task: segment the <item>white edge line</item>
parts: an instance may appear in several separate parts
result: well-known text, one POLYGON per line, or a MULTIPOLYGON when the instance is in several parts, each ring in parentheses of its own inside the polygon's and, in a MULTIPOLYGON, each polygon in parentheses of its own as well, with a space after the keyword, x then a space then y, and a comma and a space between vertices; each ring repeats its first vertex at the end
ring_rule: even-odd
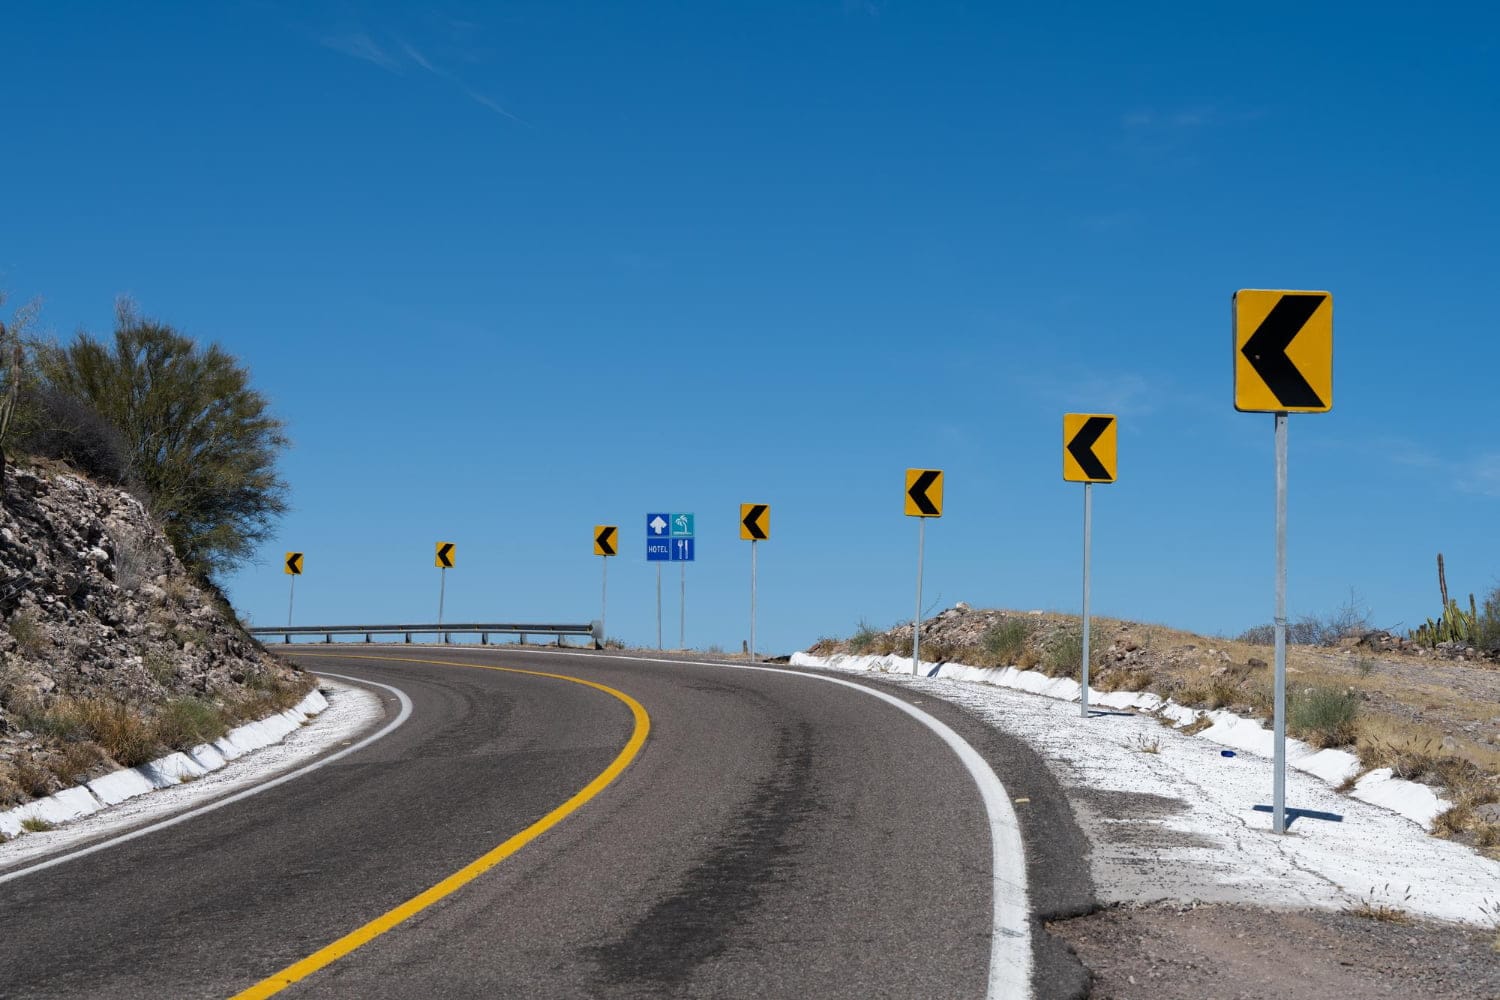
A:
POLYGON ((166 829, 269 790, 315 771, 363 749, 388 735, 407 721, 412 712, 412 702, 404 692, 393 686, 370 680, 332 673, 318 673, 322 675, 385 689, 395 695, 401 705, 398 715, 383 728, 351 746, 266 782, 172 817, 72 852, 62 854, 37 864, 0 874, 0 884, 16 880, 166 829))
POLYGON ((663 664, 723 667, 768 672, 821 681, 848 687, 889 703, 919 721, 940 738, 962 762, 977 785, 988 816, 992 846, 992 937, 987 1000, 1029 1000, 1032 996, 1032 953, 1025 858, 1018 820, 1008 793, 990 765, 963 737, 935 717, 889 693, 845 679, 788 669, 719 662, 662 659, 647 657, 618 656, 609 658, 663 664))

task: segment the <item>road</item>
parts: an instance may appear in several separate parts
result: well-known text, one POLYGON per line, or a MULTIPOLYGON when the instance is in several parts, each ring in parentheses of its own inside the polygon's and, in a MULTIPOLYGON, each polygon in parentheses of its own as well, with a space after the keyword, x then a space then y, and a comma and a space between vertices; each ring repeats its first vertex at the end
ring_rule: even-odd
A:
MULTIPOLYGON (((303 777, 191 821, 12 882, 0 887, 0 997, 233 997, 762 997, 766 998, 985 997, 992 970, 991 822, 973 777, 952 749, 919 720, 881 699, 813 676, 577 653, 348 647, 297 651, 306 668, 398 686, 414 704, 410 720, 378 743, 303 777), (456 888, 451 878, 478 859, 486 870, 456 888), (410 912, 368 925, 428 890, 410 912), (277 993, 289 966, 305 977, 277 993)), ((1000 874, 1026 883, 1037 916, 1073 912, 1089 900, 1081 835, 1036 756, 951 706, 896 689, 895 696, 953 727, 1003 778, 1027 843, 1026 871, 1000 874)), ((1077 965, 1039 930, 1029 942, 1037 997, 1070 996, 1080 983, 1077 965)))

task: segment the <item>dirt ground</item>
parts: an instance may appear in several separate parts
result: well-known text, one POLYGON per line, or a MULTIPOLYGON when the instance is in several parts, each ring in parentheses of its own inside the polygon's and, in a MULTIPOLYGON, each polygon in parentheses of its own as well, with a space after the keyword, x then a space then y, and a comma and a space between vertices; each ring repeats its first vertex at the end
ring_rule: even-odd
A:
POLYGON ((1350 914, 1318 911, 1276 912, 1237 906, 1195 906, 1161 905, 1115 907, 1081 918, 1049 924, 1048 930, 1066 940, 1095 975, 1090 1000, 1377 1000, 1500 1000, 1500 954, 1495 933, 1433 923, 1391 923, 1350 914))

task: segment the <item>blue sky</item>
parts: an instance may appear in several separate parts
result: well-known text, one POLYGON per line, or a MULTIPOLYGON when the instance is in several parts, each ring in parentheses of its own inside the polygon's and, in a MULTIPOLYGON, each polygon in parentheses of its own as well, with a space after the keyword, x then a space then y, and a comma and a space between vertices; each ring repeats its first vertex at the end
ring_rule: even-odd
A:
MULTIPOLYGON (((256 623, 285 621, 284 550, 306 551, 296 613, 302 623, 433 618, 439 585, 432 543, 459 544, 447 589, 448 620, 597 617, 601 568, 588 538, 596 522, 622 525, 623 554, 610 565, 610 634, 655 643, 655 569, 643 560, 646 511, 696 511, 699 559, 688 571, 687 642, 736 648, 748 632, 749 546, 736 535, 739 502, 772 503, 772 539, 760 547, 760 645, 777 652, 912 613, 917 524, 900 513, 907 466, 947 470, 947 513, 927 530, 927 601, 1076 611, 1080 592, 1081 487, 1060 480, 1062 413, 1119 413, 1120 481, 1095 491, 1095 611, 1229 634, 1270 618, 1274 564, 1272 416, 1232 410, 1230 296, 1239 287, 1330 289, 1335 295, 1335 410, 1291 418, 1289 591, 1293 614, 1330 612, 1357 590, 1379 624, 1412 624, 1439 611, 1433 556, 1445 553, 1453 592, 1488 591, 1500 572, 1500 443, 1495 434, 1495 275, 1500 272, 1500 15, 1484 4, 1414 17, 1409 6, 1006 4, 831 3, 458 4, 420 9, 369 4, 35 5, 7 12, 0 282, 15 302, 41 297, 45 328, 108 333, 115 296, 244 358, 296 442, 283 464, 294 508, 256 562, 226 580, 233 600, 256 623)), ((676 576, 667 573, 667 639, 677 632, 676 576)))

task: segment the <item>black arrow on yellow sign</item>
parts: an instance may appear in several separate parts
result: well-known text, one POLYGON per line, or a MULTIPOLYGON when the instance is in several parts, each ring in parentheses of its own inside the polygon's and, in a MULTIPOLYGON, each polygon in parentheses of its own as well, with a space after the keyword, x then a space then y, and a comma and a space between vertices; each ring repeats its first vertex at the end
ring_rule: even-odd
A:
POLYGON ((452 554, 455 547, 453 543, 443 542, 438 544, 436 551, 436 557, 437 565, 441 568, 453 568, 454 564, 452 554))
POLYGON ((1287 294, 1282 296, 1240 350, 1243 355, 1282 406, 1295 408, 1324 407, 1324 403, 1287 353, 1290 344, 1328 296, 1317 294, 1287 294))
POLYGON ((607 557, 618 555, 615 543, 615 537, 617 533, 617 526, 600 526, 596 531, 594 543, 596 554, 607 557))
POLYGON ((300 552, 291 552, 286 555, 284 572, 289 575, 301 575, 303 571, 302 566, 304 554, 300 552))
POLYGON ((748 504, 742 506, 742 527, 741 538, 753 541, 769 539, 768 526, 765 522, 765 518, 769 510, 769 505, 763 504, 748 504))
POLYGON ((1112 481, 1115 477, 1094 452, 1093 447, 1100 437, 1114 423, 1114 418, 1109 416, 1091 416, 1065 446, 1089 480, 1112 481))
POLYGON ((907 493, 918 516, 941 516, 940 501, 935 503, 929 495, 929 491, 941 478, 942 474, 941 470, 921 470, 909 487, 907 493))

